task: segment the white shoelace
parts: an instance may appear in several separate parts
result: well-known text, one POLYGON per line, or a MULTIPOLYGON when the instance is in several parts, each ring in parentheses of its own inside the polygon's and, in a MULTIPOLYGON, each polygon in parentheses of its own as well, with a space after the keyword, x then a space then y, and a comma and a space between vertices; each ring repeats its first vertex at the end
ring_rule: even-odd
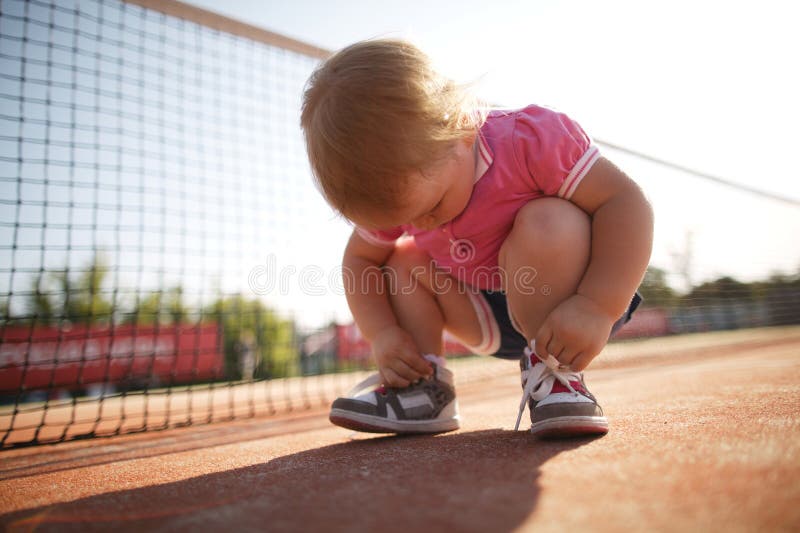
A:
MULTIPOLYGON (((522 372, 522 380, 524 384, 523 393, 519 408, 518 415, 514 429, 517 431, 529 397, 538 402, 548 396, 551 392, 556 380, 565 386, 574 394, 578 394, 570 384, 570 380, 575 381, 580 381, 580 373, 565 370, 551 354, 547 359, 540 364, 534 364, 528 369, 522 372)), ((526 357, 530 358, 533 353, 531 349, 526 347, 524 351, 526 357)))
POLYGON ((356 385, 347 393, 345 397, 350 398, 354 398, 364 393, 376 390, 381 384, 381 378, 378 373, 371 375, 356 385))

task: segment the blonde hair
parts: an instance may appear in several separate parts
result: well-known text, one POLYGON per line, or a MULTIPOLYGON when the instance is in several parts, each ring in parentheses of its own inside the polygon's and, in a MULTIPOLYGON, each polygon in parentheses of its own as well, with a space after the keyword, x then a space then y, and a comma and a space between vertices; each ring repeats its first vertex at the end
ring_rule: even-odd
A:
POLYGON ((442 76, 433 68, 430 59, 414 45, 402 40, 380 39, 360 42, 343 49, 325 61, 310 77, 304 95, 301 119, 309 158, 315 178, 323 194, 332 207, 348 218, 355 214, 402 207, 407 178, 415 171, 422 171, 446 156, 456 141, 472 137, 485 119, 477 102, 465 88, 442 76))

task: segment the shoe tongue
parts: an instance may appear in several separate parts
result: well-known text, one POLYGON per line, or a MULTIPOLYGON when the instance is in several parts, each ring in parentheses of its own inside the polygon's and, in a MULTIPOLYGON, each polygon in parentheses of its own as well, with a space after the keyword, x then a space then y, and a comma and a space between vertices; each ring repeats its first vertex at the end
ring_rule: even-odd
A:
MULTIPOLYGON (((560 381, 555 381, 552 388, 551 393, 573 392, 564 385, 560 381)), ((575 381, 569 382, 575 390, 579 390, 578 383, 575 381)))
MULTIPOLYGON (((552 388, 551 393, 572 392, 563 384, 559 381, 555 380, 552 388)), ((576 392, 586 392, 582 384, 579 380, 570 380, 570 384, 576 392)))

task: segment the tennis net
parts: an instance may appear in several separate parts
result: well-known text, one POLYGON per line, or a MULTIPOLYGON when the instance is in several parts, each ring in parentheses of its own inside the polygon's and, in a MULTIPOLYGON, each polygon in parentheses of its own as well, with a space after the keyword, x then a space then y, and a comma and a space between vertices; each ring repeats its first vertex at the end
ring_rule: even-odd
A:
MULTIPOLYGON (((0 448, 284 413, 322 406, 359 378, 342 372, 369 369, 369 348, 351 322, 344 303, 339 257, 351 229, 331 212, 312 185, 299 125, 300 100, 304 84, 325 50, 174 1, 64 0, 2 0, 0 10, 0 448)), ((677 250, 673 266, 651 269, 642 289, 649 304, 623 334, 629 337, 799 323, 800 279, 795 272, 744 283, 727 275, 724 262, 699 274, 691 269, 692 246, 677 250)), ((796 213, 796 209, 734 191, 730 213, 759 201, 759 212, 796 213)), ((670 171, 651 161, 642 184, 655 200, 663 183, 694 179, 658 174, 670 171)), ((451 354, 468 355, 465 348, 448 337, 446 347, 451 354)), ((636 166, 635 154, 620 152, 613 156, 636 166)))

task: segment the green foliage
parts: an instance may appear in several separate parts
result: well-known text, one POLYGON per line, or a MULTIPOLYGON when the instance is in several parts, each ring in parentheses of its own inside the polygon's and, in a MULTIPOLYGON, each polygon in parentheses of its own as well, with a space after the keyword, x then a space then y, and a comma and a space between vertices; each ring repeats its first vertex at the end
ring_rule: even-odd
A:
POLYGON ((766 280, 746 283, 729 276, 725 276, 694 286, 687 294, 680 294, 667 283, 667 271, 650 265, 639 288, 647 306, 673 308, 677 307, 714 305, 729 302, 754 303, 783 298, 800 290, 800 272, 794 275, 774 274, 766 280))
POLYGON ((707 282, 695 287, 686 295, 682 297, 682 301, 694 305, 708 305, 731 300, 741 302, 754 302, 755 296, 752 285, 741 282, 731 277, 726 276, 717 279, 713 281, 707 282))
POLYGON ((183 302, 183 287, 178 286, 165 290, 154 291, 138 299, 133 311, 124 322, 144 325, 161 324, 179 324, 188 320, 190 312, 183 302))
MULTIPOLYGON (((109 268, 103 255, 98 253, 84 270, 66 270, 47 275, 43 273, 33 280, 27 307, 30 315, 38 324, 60 325, 66 321, 76 324, 108 324, 115 320, 143 325, 164 324, 188 324, 213 322, 219 325, 222 337, 226 375, 230 379, 273 378, 298 375, 300 360, 294 322, 280 317, 259 300, 237 295, 223 297, 201 308, 188 306, 181 286, 150 292, 138 298, 128 313, 117 300, 114 287, 108 287, 109 268)), ((639 289, 647 306, 674 309, 725 305, 729 303, 753 303, 767 310, 770 325, 797 323, 800 318, 800 271, 793 275, 776 274, 765 280, 752 283, 744 283, 727 276, 695 286, 688 294, 681 295, 668 284, 666 270, 650 266, 639 289)), ((12 318, 8 298, 0 300, 0 311, 7 322, 29 320, 12 318)))
POLYGON ((652 307, 665 307, 670 308, 676 306, 679 300, 679 296, 675 290, 668 284, 666 271, 657 267, 650 266, 645 274, 644 278, 639 288, 639 292, 643 296, 645 304, 652 307))
POLYGON ((3 321, 9 322, 11 319, 10 303, 8 298, 4 296, 0 296, 0 315, 3 321))
POLYGON ((57 315, 53 310, 54 305, 47 290, 47 280, 42 272, 33 281, 29 305, 31 313, 41 321, 49 322, 57 315))
POLYGON ((759 298, 767 303, 771 325, 787 325, 800 323, 800 270, 795 275, 791 276, 780 274, 773 274, 768 280, 754 284, 753 291, 759 298))
POLYGON ((103 324, 111 321, 114 310, 113 302, 106 298, 110 290, 104 288, 109 270, 104 255, 97 253, 88 268, 73 275, 67 270, 54 273, 47 277, 41 274, 34 280, 30 300, 28 304, 29 310, 39 324, 54 324, 65 320, 74 324, 103 324))
POLYGON ((792 275, 778 273, 772 274, 767 280, 753 283, 753 289, 754 293, 759 296, 765 296, 771 292, 778 290, 796 291, 796 290, 800 289, 800 271, 792 275))
POLYGON ((226 365, 226 374, 236 379, 251 377, 242 375, 241 355, 248 351, 255 356, 255 377, 275 378, 297 375, 299 357, 295 340, 295 329, 292 321, 280 318, 259 300, 253 299, 249 300, 240 295, 236 295, 217 300, 203 314, 218 321, 223 330, 226 365))
POLYGON ((717 315, 743 313, 742 309, 750 309, 756 322, 761 325, 786 325, 800 323, 800 270, 793 275, 781 274, 773 274, 767 280, 745 283, 729 276, 725 276, 694 286, 687 294, 679 295, 666 283, 666 272, 651 266, 640 288, 647 306, 668 308, 676 312, 704 309, 714 309, 717 315))
MULTIPOLYGON (((226 376, 231 379, 284 377, 298 374, 299 359, 293 322, 282 318, 258 300, 236 295, 219 299, 204 309, 191 310, 184 301, 184 292, 181 286, 151 292, 138 298, 130 312, 125 312, 115 298, 108 298, 115 290, 106 286, 109 269, 102 254, 97 254, 87 268, 75 274, 65 270, 47 276, 43 274, 34 279, 27 306, 29 313, 39 325, 58 325, 67 321, 74 324, 109 324, 115 319, 124 323, 145 325, 217 322, 221 329, 225 359, 226 376)), ((10 320, 7 298, 2 302, 6 320, 10 320)))

